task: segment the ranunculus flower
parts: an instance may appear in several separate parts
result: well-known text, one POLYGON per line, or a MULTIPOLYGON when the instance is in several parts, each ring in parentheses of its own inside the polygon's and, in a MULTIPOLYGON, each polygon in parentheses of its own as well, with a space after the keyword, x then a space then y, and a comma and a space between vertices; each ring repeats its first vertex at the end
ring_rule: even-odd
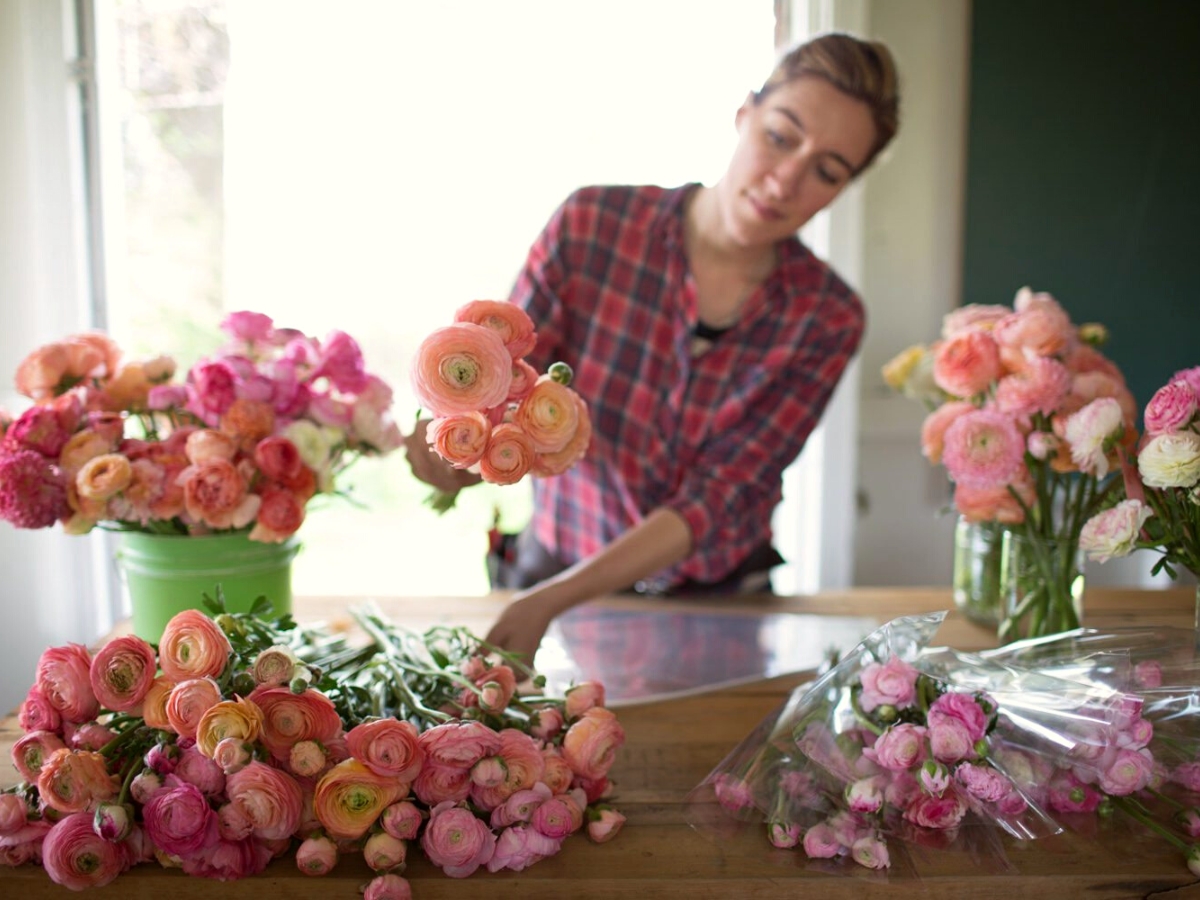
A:
POLYGON ((586 711, 568 730, 563 739, 563 756, 574 771, 584 779, 599 779, 605 777, 614 761, 617 750, 623 745, 625 738, 624 730, 611 710, 595 707, 586 711))
POLYGON ((1193 386, 1184 380, 1174 380, 1157 390, 1148 403, 1144 412, 1145 433, 1152 436, 1160 434, 1177 432, 1189 425, 1197 412, 1198 396, 1193 386))
POLYGON ((952 787, 939 796, 920 793, 903 812, 904 819, 918 826, 939 829, 952 828, 961 821, 967 810, 966 801, 958 791, 952 787))
POLYGON ((970 694, 956 691, 948 691, 937 698, 931 705, 926 717, 926 726, 931 729, 945 721, 952 720, 961 722, 965 728, 971 741, 975 742, 984 737, 988 723, 988 716, 979 699, 970 694))
POLYGON ((475 300, 462 305, 454 314, 454 322, 469 322, 494 330, 501 339, 513 360, 519 360, 534 349, 537 340, 534 323, 523 309, 514 303, 490 300, 475 300))
POLYGON ((260 503, 257 513, 257 518, 249 536, 250 540, 268 543, 278 543, 285 540, 296 532, 304 522, 305 516, 304 501, 291 490, 281 487, 270 486, 264 489, 260 496, 260 503))
POLYGON ((363 356, 359 344, 348 334, 338 329, 330 332, 320 344, 318 362, 311 376, 314 379, 325 377, 338 391, 349 394, 356 394, 365 387, 367 378, 363 356))
POLYGON ((337 862, 339 854, 337 844, 327 836, 318 834, 307 837, 296 850, 296 860, 297 866, 302 873, 313 876, 323 876, 333 869, 337 862))
POLYGON ((18 724, 24 733, 39 731, 58 733, 62 727, 62 717, 38 687, 34 685, 30 689, 18 710, 18 724))
POLYGON ((287 646, 274 646, 260 652, 255 658, 251 673, 257 685, 266 686, 280 686, 287 685, 291 680, 293 671, 298 661, 293 652, 287 646))
POLYGON ((91 662, 89 677, 93 692, 102 706, 112 711, 130 711, 138 708, 153 682, 157 669, 156 651, 148 642, 134 635, 123 635, 111 639, 100 648, 91 662))
POLYGON ((393 777, 400 781, 411 783, 416 777, 424 761, 424 750, 419 742, 417 729, 411 723, 389 718, 363 722, 346 733, 346 743, 348 751, 378 775, 393 777))
POLYGON ((556 707, 548 706, 536 709, 531 719, 530 730, 533 735, 542 740, 550 740, 562 730, 564 723, 563 712, 556 707))
POLYGON ((220 323, 218 328, 235 340, 251 344, 268 340, 274 332, 273 318, 265 314, 249 311, 236 311, 228 314, 220 323))
POLYGON ((967 401, 950 401, 940 405, 933 411, 927 415, 922 425, 920 442, 922 453, 932 465, 941 463, 944 446, 944 438, 946 430, 958 417, 977 408, 967 401))
POLYGON ((952 310, 943 317, 941 332, 942 338, 949 338, 962 331, 970 329, 981 330, 988 330, 1006 316, 1010 315, 1012 310, 1006 306, 995 304, 966 304, 952 310))
POLYGON ((930 752, 935 760, 943 763, 952 764, 975 756, 975 744, 967 727, 962 721, 952 718, 945 718, 929 724, 927 731, 930 752))
POLYGON ((440 456, 455 468, 464 469, 477 464, 483 456, 491 434, 492 426, 488 419, 479 411, 473 410, 434 419, 427 425, 426 437, 429 443, 440 456))
POLYGON ((377 775, 361 762, 352 758, 341 762, 327 771, 319 780, 313 794, 314 813, 329 835, 337 839, 357 839, 367 832, 383 810, 407 793, 407 786, 392 778, 377 775))
POLYGON ((952 480, 972 487, 987 488, 1004 484, 1016 478, 1024 464, 1025 441, 1011 418, 993 410, 981 409, 965 413, 954 420, 945 431, 943 461, 952 480))
POLYGON ((81 497, 103 503, 129 486, 133 476, 133 471, 129 460, 121 454, 109 453, 91 459, 82 466, 75 478, 76 489, 81 497))
POLYGON ((179 474, 179 481, 183 487, 185 508, 189 516, 213 529, 241 528, 253 521, 261 501, 259 496, 248 492, 245 478, 233 463, 223 460, 212 460, 187 467, 179 474))
POLYGON ((41 850, 42 864, 52 881, 72 890, 101 887, 110 883, 130 865, 131 861, 124 847, 119 843, 112 842, 97 834, 92 828, 92 814, 84 812, 78 812, 65 817, 53 826, 43 840, 41 850))
POLYGON ((423 816, 419 807, 409 800, 404 800, 390 805, 384 810, 379 819, 380 826, 389 834, 402 840, 409 840, 416 837, 423 821, 423 816))
POLYGON ((1109 467, 1108 450, 1119 435, 1123 426, 1124 418, 1119 402, 1109 396, 1094 400, 1066 419, 1064 436, 1070 446, 1072 459, 1082 472, 1096 475, 1101 478, 1107 475, 1109 467))
POLYGON ((436 764, 464 769, 468 769, 485 756, 494 755, 501 745, 499 734, 479 721, 459 720, 436 726, 421 733, 419 740, 428 760, 436 764))
POLYGON ((1102 563, 1112 558, 1126 556, 1136 548, 1139 535, 1143 525, 1154 513, 1145 503, 1138 500, 1123 500, 1113 507, 1095 515, 1085 523, 1080 532, 1079 546, 1088 553, 1089 557, 1102 563))
POLYGON ((1035 293, 1028 288, 1021 288, 1014 299, 1014 310, 993 324, 992 333, 998 345, 1002 362, 1009 370, 1020 370, 1030 357, 1044 357, 1060 355, 1069 350, 1075 339, 1075 332, 1068 315, 1050 294, 1042 292, 1035 293))
POLYGON ((59 735, 48 731, 31 731, 18 738, 12 747, 11 756, 14 765, 25 782, 36 783, 41 769, 46 760, 57 750, 65 749, 66 746, 59 735))
MULTIPOLYGON (((768 839, 773 846, 780 849, 791 849, 800 843, 802 836, 802 829, 797 823, 771 822, 768 826, 768 839)), ((589 823, 588 832, 590 838, 593 824, 589 823)))
POLYGON ((1003 775, 989 765, 965 763, 954 769, 955 776, 968 793, 980 800, 993 803, 1002 800, 1013 788, 1012 783, 1003 775))
POLYGON ((56 522, 69 516, 71 511, 67 497, 67 487, 64 475, 58 467, 37 452, 21 448, 0 449, 0 518, 19 528, 30 529, 50 527, 56 522))
POLYGON ((1144 788, 1150 780, 1153 773, 1153 759, 1147 752, 1130 749, 1122 749, 1117 753, 1116 758, 1101 774, 1099 785, 1102 790, 1109 794, 1120 796, 1127 795, 1144 788))
POLYGON ((215 680, 209 677, 189 679, 176 684, 172 689, 166 703, 166 716, 172 730, 183 737, 195 738, 201 719, 206 712, 221 701, 221 691, 215 680))
POLYGON ((181 868, 188 875, 224 881, 235 880, 258 874, 264 870, 275 854, 269 843, 255 838, 247 838, 239 840, 226 840, 218 836, 217 840, 194 855, 183 858, 181 868))
POLYGON ((559 842, 564 839, 576 830, 572 807, 562 798, 552 797, 537 806, 528 823, 541 834, 559 842))
POLYGON ((537 381, 532 390, 518 406, 513 418, 514 422, 522 428, 529 437, 535 450, 540 453, 555 453, 564 449, 578 428, 580 410, 575 401, 575 391, 544 374, 537 381))
POLYGON ((496 835, 468 809, 447 801, 438 804, 430 810, 430 818, 421 838, 421 845, 432 864, 440 868, 450 877, 467 877, 491 859, 496 847, 496 835))
POLYGON ((240 810, 252 823, 254 836, 268 840, 280 840, 292 836, 300 822, 303 809, 303 793, 300 786, 293 777, 281 770, 254 760, 227 778, 225 790, 230 802, 240 810))
POLYGON ((883 780, 875 775, 867 778, 862 778, 848 784, 845 790, 845 798, 848 806, 852 811, 860 813, 876 813, 883 805, 883 780))
POLYGON ((259 686, 247 698, 259 707, 263 714, 261 741, 277 760, 285 761, 289 758, 291 746, 302 740, 315 740, 327 745, 342 733, 341 720, 331 700, 321 692, 311 689, 295 695, 289 688, 259 686))
POLYGON ((529 394, 540 376, 536 369, 523 359, 513 359, 512 380, 506 402, 511 403, 518 403, 529 394))
POLYGON ((172 617, 165 627, 159 643, 159 664, 164 675, 170 680, 178 683, 189 679, 219 676, 224 669, 232 649, 227 637, 211 618, 197 610, 184 610, 172 617))
POLYGON ((231 737, 251 744, 257 740, 262 727, 263 715, 258 706, 247 699, 238 697, 232 700, 223 700, 212 706, 202 715, 198 723, 196 734, 197 746, 202 754, 210 758, 214 757, 217 745, 223 740, 231 737))
POLYGON ((194 785, 168 776, 169 783, 156 793, 143 808, 143 822, 147 833, 157 848, 169 854, 185 858, 196 854, 219 839, 217 814, 209 805, 207 797, 194 785))
POLYGON ((826 823, 821 823, 807 829, 804 834, 802 845, 807 856, 811 858, 832 858, 845 852, 847 848, 840 844, 831 827, 826 823))
POLYGON ((1036 502, 1036 491, 1027 469, 1022 468, 1016 479, 1008 484, 985 488, 974 488, 960 483, 954 486, 954 506, 968 522, 997 522, 1003 524, 1019 524, 1025 521, 1025 508, 1032 508, 1036 502))
POLYGON ((372 833, 365 843, 362 851, 364 859, 369 867, 378 872, 383 872, 403 866, 405 862, 407 847, 406 842, 391 835, 384 831, 372 833))
POLYGON ((981 393, 1000 377, 1002 370, 997 343, 989 332, 972 329, 958 332, 938 344, 934 352, 933 378, 938 387, 954 397, 965 399, 981 393))
POLYGON ((377 876, 365 886, 363 900, 411 900, 412 896, 411 887, 408 881, 399 875, 392 873, 377 876))
POLYGON ((239 770, 251 761, 253 748, 245 742, 236 738, 226 738, 219 742, 214 749, 212 760, 227 776, 239 770))
POLYGON ((176 778, 193 784, 209 797, 215 797, 223 793, 226 787, 226 775, 222 768, 213 760, 206 756, 193 744, 182 751, 179 759, 172 773, 176 778))
POLYGON ((428 759, 421 768, 416 779, 411 786, 414 794, 427 805, 432 806, 448 800, 456 802, 466 799, 470 794, 473 784, 471 776, 472 769, 454 765, 443 765, 428 759))
POLYGON ((1071 389, 1072 377, 1066 366, 1055 358, 1037 357, 1028 361, 1023 369, 1000 378, 996 385, 995 402, 997 409, 1007 414, 1023 417, 1039 412, 1047 416, 1058 410, 1071 389))
POLYGON ((462 322, 433 331, 421 344, 414 357, 411 370, 412 385, 420 405, 435 416, 441 416, 488 409, 502 404, 508 395, 512 377, 512 358, 499 334, 490 328, 468 322, 462 322))
POLYGON ((529 472, 533 464, 536 451, 530 437, 518 424, 506 422, 494 427, 483 455, 479 462, 480 474, 486 482, 501 485, 514 484, 529 472))
POLYGON ((516 791, 491 811, 489 823, 493 829, 500 829, 516 823, 528 823, 537 808, 553 796, 549 788, 543 783, 539 783, 530 788, 516 791))
POLYGON ((850 850, 850 854, 854 861, 867 868, 877 869, 888 868, 890 864, 890 859, 886 843, 877 837, 873 836, 864 836, 855 841, 850 850))
POLYGON ((606 701, 604 685, 598 681, 585 681, 574 685, 566 690, 563 711, 567 720, 576 719, 588 710, 597 707, 603 707, 606 701))
POLYGON ((558 852, 561 847, 562 840, 547 836, 530 826, 521 824, 512 826, 503 830, 496 841, 495 849, 487 864, 488 871, 495 872, 504 869, 519 871, 558 852))
POLYGON ((40 655, 36 670, 36 685, 41 693, 67 722, 80 723, 94 719, 99 710, 99 703, 92 689, 90 679, 91 658, 86 648, 78 644, 70 643, 64 646, 48 648, 40 655))
POLYGON ((231 364, 223 360, 197 362, 188 373, 199 408, 198 412, 212 417, 218 416, 230 407, 237 397, 238 375, 231 364))
POLYGON ((912 666, 898 657, 893 656, 884 664, 874 662, 865 666, 861 676, 862 692, 859 700, 861 708, 866 712, 870 712, 881 705, 889 705, 899 709, 904 709, 913 705, 916 698, 916 688, 917 670, 912 666))
POLYGON ((320 743, 313 740, 304 740, 293 745, 289 754, 288 767, 293 773, 301 777, 315 777, 325 770, 330 762, 328 756, 320 743))
POLYGON ((924 741, 926 729, 922 726, 911 723, 902 723, 890 727, 882 733, 872 747, 864 748, 863 755, 884 768, 895 771, 908 770, 923 760, 925 748, 924 741))
POLYGON ((172 726, 167 715, 166 707, 175 683, 160 674, 153 681, 142 702, 142 716, 145 722, 149 727, 161 730, 171 730, 172 726))
POLYGON ((1155 435, 1138 453, 1137 463, 1144 485, 1154 488, 1191 487, 1200 481, 1200 435, 1188 432, 1155 435))
POLYGON ((576 392, 572 391, 572 396, 577 408, 577 427, 572 437, 563 449, 555 452, 536 453, 531 470, 536 477, 552 477, 563 473, 583 458, 589 448, 593 429, 586 402, 576 392))

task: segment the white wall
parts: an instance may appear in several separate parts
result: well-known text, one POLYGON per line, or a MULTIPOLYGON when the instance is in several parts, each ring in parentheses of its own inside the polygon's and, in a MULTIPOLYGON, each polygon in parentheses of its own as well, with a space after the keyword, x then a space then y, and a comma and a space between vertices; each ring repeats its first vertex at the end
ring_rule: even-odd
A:
MULTIPOLYGON (((0 406, 13 410, 24 408, 13 393, 12 374, 22 357, 39 344, 80 329, 88 314, 83 222, 77 217, 82 181, 80 161, 68 148, 79 147, 77 93, 69 79, 71 24, 66 0, 5 0, 0 3, 0 121, 5 125, 0 145, 0 385, 0 406)), ((103 549, 101 538, 64 537, 59 530, 23 531, 0 522, 0 608, 4 613, 0 637, 0 711, 14 708, 31 684, 37 659, 44 647, 70 640, 88 642, 97 637, 95 555, 103 549)))

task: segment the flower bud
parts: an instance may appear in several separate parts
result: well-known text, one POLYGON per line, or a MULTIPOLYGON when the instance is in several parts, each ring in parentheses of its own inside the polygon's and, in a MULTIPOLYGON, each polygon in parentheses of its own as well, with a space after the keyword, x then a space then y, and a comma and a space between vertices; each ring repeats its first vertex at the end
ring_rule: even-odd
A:
POLYGON ((301 694, 310 687, 313 679, 312 671, 306 666, 302 664, 297 664, 293 670, 291 679, 289 683, 289 688, 293 694, 301 694))
POLYGON ((158 743, 147 751, 144 758, 145 764, 157 774, 165 776, 173 772, 180 758, 179 748, 174 743, 158 743))
POLYGON ((214 621, 221 630, 230 638, 241 637, 245 637, 247 632, 244 623, 240 622, 236 617, 227 613, 222 613, 215 617, 214 621))
POLYGON ((567 363, 559 361, 550 365, 547 372, 551 379, 556 382, 568 387, 573 379, 573 370, 567 363))
POLYGON ((363 848, 363 856, 368 865, 376 871, 384 872, 396 869, 404 866, 406 857, 407 845, 405 841, 396 838, 384 831, 373 833, 369 838, 363 848))
POLYGON ((127 837, 132 829, 134 818, 132 807, 122 804, 101 803, 97 808, 93 818, 93 829, 98 836, 110 842, 118 842, 127 837))
POLYGON ((895 721, 898 717, 898 710, 893 706, 889 704, 884 704, 879 706, 874 710, 876 718, 883 724, 889 724, 895 721))
POLYGON ((309 837, 302 842, 296 853, 296 860, 297 866, 302 873, 312 876, 322 876, 328 873, 335 865, 338 859, 338 849, 336 843, 328 837, 320 834, 309 837))
POLYGON ((799 843, 802 831, 799 825, 793 823, 771 822, 768 826, 768 837, 772 845, 781 849, 789 849, 794 847, 799 843))
POLYGON ((247 696, 255 689, 257 685, 252 675, 248 672, 239 672, 233 678, 231 682, 231 689, 233 694, 244 697, 247 696))

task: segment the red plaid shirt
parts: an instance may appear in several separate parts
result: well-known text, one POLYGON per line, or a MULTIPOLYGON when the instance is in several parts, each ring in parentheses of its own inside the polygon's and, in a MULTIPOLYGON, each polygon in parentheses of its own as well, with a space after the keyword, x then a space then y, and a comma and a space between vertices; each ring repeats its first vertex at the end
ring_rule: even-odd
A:
POLYGON ((686 579, 709 584, 727 576, 752 550, 771 541, 770 514, 782 497, 781 473, 799 454, 861 338, 865 316, 860 300, 830 268, 794 238, 780 243, 777 269, 747 302, 742 319, 699 357, 689 353, 697 317, 695 289, 686 260, 683 232, 684 202, 696 184, 674 189, 654 187, 590 187, 575 192, 557 210, 533 246, 510 298, 525 308, 538 327, 538 347, 527 359, 540 370, 558 359, 573 366, 573 386, 589 404, 595 433, 586 458, 562 476, 535 480, 533 529, 538 540, 566 565, 594 554, 659 506, 671 507, 687 521, 693 537, 693 555, 660 577, 667 586, 686 579))

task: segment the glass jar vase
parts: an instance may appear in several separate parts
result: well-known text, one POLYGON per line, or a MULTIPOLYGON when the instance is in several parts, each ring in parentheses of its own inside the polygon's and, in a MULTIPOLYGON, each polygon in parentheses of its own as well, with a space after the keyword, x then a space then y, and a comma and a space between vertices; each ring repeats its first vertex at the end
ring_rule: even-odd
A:
POLYGON ((1080 627, 1083 611, 1086 556, 1076 541, 1054 539, 1005 528, 1002 539, 1000 577, 1003 611, 997 634, 1000 643, 1070 631, 1080 627))
POLYGON ((994 522, 973 522, 960 515, 955 528, 952 585, 956 608, 972 622, 993 629, 999 625, 1004 607, 1001 591, 1000 576, 1004 527, 994 522))

